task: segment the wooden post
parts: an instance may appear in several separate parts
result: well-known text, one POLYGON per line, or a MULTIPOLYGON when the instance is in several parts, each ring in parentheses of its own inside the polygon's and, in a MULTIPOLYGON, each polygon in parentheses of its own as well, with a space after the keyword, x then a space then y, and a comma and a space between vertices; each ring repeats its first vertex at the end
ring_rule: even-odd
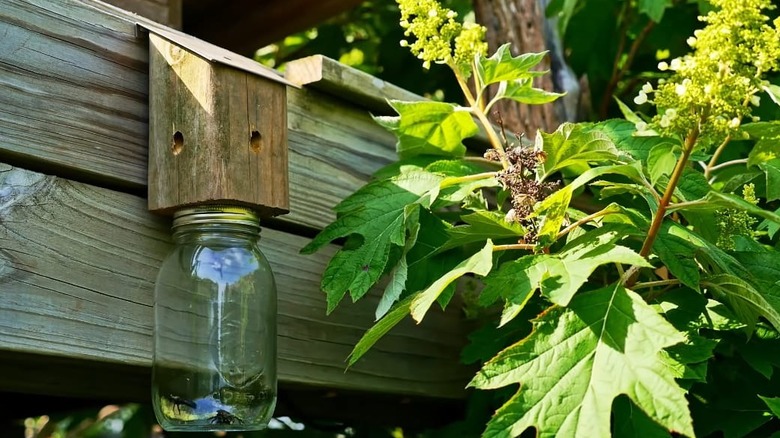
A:
POLYGON ((257 211, 260 216, 273 216, 289 212, 287 142, 286 81, 274 72, 264 72, 259 64, 253 66, 245 63, 245 59, 186 35, 150 29, 149 162, 148 206, 152 212, 170 214, 184 207, 207 204, 229 204, 247 206, 257 211))

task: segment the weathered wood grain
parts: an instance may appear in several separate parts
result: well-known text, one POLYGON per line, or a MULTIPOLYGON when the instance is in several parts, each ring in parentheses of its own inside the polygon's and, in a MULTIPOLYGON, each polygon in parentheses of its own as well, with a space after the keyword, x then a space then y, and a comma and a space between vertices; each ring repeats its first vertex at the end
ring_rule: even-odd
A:
POLYGON ((389 108, 386 99, 413 101, 423 100, 423 97, 356 69, 348 68, 333 59, 320 55, 315 55, 288 62, 285 68, 285 77, 291 82, 302 86, 307 84, 311 87, 337 96, 373 111, 384 113, 388 112, 389 108))
POLYGON ((148 205, 151 211, 171 214, 177 209, 202 203, 231 203, 247 205, 258 211, 263 218, 289 212, 286 85, 248 72, 205 60, 176 41, 171 41, 150 32, 149 167, 148 205))
MULTIPOLYGON (((153 283, 159 264, 169 248, 169 221, 149 215, 144 198, 0 164, 0 357, 24 355, 58 356, 68 360, 70 367, 98 368, 98 364, 148 368, 151 362, 153 283)), ((318 288, 320 276, 335 248, 310 256, 299 255, 298 250, 309 241, 305 238, 267 229, 262 232, 261 247, 273 266, 279 290, 279 373, 281 382, 341 389, 450 398, 460 398, 471 371, 457 364, 458 355, 465 337, 457 307, 446 313, 432 312, 419 327, 409 322, 395 329, 355 366, 345 373, 345 357, 372 322, 373 309, 379 300, 376 295, 352 305, 346 304, 326 318, 325 301, 318 288)), ((83 394, 91 385, 82 381, 62 382, 56 391, 83 394)), ((15 390, 36 387, 36 383, 17 380, 15 390)), ((117 392, 127 385, 117 384, 117 392)), ((6 375, 1 381, 14 378, 6 375)))
MULTIPOLYGON (((353 68, 348 67, 330 58, 320 55, 315 55, 288 62, 285 68, 285 77, 292 83, 321 91, 357 106, 367 109, 376 115, 398 115, 389 105, 388 100, 415 101, 425 100, 425 98, 395 85, 353 68)), ((464 144, 479 153, 490 147, 489 140, 485 130, 476 118, 474 118, 481 130, 474 137, 464 140, 464 144)), ((496 125, 495 129, 501 129, 496 125)))
MULTIPOLYGON (((66 0, 55 2, 44 0, 4 0, 0 12, 0 116, 0 157, 54 174, 66 175, 101 186, 120 189, 145 189, 147 180, 148 110, 148 36, 137 32, 135 22, 141 18, 96 1, 66 0)), ((308 227, 321 228, 334 219, 331 207, 363 184, 368 175, 395 158, 393 136, 373 122, 368 111, 332 96, 314 91, 288 88, 288 130, 290 194, 290 213, 281 220, 308 227)))

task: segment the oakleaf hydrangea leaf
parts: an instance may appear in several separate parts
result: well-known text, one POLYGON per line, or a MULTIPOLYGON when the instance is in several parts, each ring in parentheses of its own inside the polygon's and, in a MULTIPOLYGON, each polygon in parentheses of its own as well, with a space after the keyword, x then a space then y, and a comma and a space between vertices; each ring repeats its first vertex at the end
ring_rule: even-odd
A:
POLYGON ((748 167, 768 162, 776 159, 780 159, 780 137, 758 140, 751 150, 748 156, 747 165, 748 167))
POLYGON ((465 154, 466 148, 462 143, 463 139, 476 135, 479 129, 467 108, 457 106, 449 103, 428 101, 410 102, 391 100, 390 104, 400 116, 378 116, 374 118, 377 123, 394 133, 398 139, 397 146, 397 152, 400 158, 404 159, 422 155, 434 155, 452 157, 460 157, 465 154))
POLYGON ((659 315, 635 293, 617 284, 575 296, 568 308, 552 307, 537 319, 531 335, 500 353, 485 365, 469 385, 482 389, 494 389, 517 383, 521 389, 491 418, 483 437, 515 437, 531 426, 537 429, 537 437, 610 437, 611 404, 618 395, 625 394, 655 422, 669 430, 690 437, 694 436, 692 421, 683 389, 677 385, 673 371, 667 366, 662 353, 665 348, 685 341, 685 336, 659 315))
POLYGON ((541 254, 524 256, 514 261, 505 263, 497 270, 485 278, 485 287, 481 293, 480 300, 481 305, 489 305, 499 297, 504 298, 508 304, 499 325, 504 325, 519 313, 536 290, 541 289, 542 293, 555 304, 566 306, 574 295, 587 280, 597 267, 610 263, 633 264, 646 267, 651 266, 644 258, 630 249, 615 243, 623 234, 617 229, 606 226, 586 233, 571 242, 557 254, 551 255, 541 254))
POLYGON ((607 174, 616 174, 625 176, 636 181, 642 181, 640 163, 635 161, 629 164, 623 164, 602 166, 590 169, 584 172, 568 184, 543 200, 535 207, 532 216, 542 218, 538 236, 540 243, 547 244, 553 241, 563 223, 574 190, 584 185, 597 177, 607 174))
POLYGON ((776 329, 780 330, 780 310, 771 304, 765 296, 749 283, 734 275, 728 274, 719 274, 707 278, 704 283, 712 292, 715 298, 728 304, 741 320, 752 328, 760 316, 766 318, 776 329))
MULTIPOLYGON (((528 301, 540 286, 542 281, 546 276, 545 262, 551 256, 543 255, 529 255, 503 264, 499 269, 493 272, 484 279, 485 286, 480 295, 479 301, 481 305, 488 306, 500 297, 504 298, 507 302, 515 306, 516 315, 528 301)), ((505 317, 500 322, 498 326, 502 326, 512 319, 505 317)))
POLYGON ((491 238, 495 240, 515 238, 515 240, 525 235, 526 231, 519 223, 506 221, 503 214, 497 212, 484 210, 461 216, 461 220, 466 224, 453 227, 448 230, 450 239, 445 246, 444 249, 452 248, 476 242, 483 242, 491 238))
POLYGON ((545 263, 547 274, 542 284, 542 293, 554 303, 562 306, 566 306, 580 287, 585 283, 596 268, 602 265, 610 263, 620 263, 645 267, 653 267, 644 258, 629 248, 614 244, 622 236, 618 231, 607 229, 598 229, 580 236, 562 249, 560 253, 550 257, 551 262, 545 263))
POLYGON ((427 208, 437 196, 439 184, 444 176, 418 170, 411 170, 388 180, 380 180, 364 186, 337 206, 338 217, 301 250, 302 253, 312 253, 335 239, 349 237, 346 244, 331 260, 322 276, 321 287, 327 293, 328 312, 332 311, 348 291, 354 300, 363 296, 377 281, 385 271, 392 246, 403 247, 406 241, 406 205, 417 203, 427 208))
POLYGON ((495 98, 504 98, 513 100, 522 103, 531 105, 548 103, 554 101, 566 93, 556 93, 533 87, 533 82, 531 78, 500 83, 495 98))
POLYGON ((766 397, 759 395, 758 397, 765 402, 767 406, 770 410, 774 416, 780 418, 780 397, 766 397))
POLYGON ((377 307, 375 314, 377 320, 384 316, 391 307, 400 297, 405 287, 408 275, 408 270, 407 255, 409 251, 416 243, 420 228, 419 215, 419 203, 406 206, 404 214, 407 233, 407 237, 400 260, 390 274, 390 278, 377 307))
POLYGON ((487 275, 492 268, 492 263, 493 243, 489 238, 484 248, 459 264, 454 268, 445 274, 425 290, 417 295, 411 304, 411 313, 413 318, 419 323, 432 305, 449 284, 466 274, 471 273, 483 276, 487 275))
POLYGON ((410 312, 410 303, 417 294, 412 294, 402 300, 392 307, 390 311, 364 334, 355 346, 347 359, 349 367, 358 361, 376 342, 407 316, 410 312))
POLYGON ((700 206, 694 206, 694 208, 703 209, 731 208, 739 210, 743 210, 749 213, 780 224, 780 215, 771 211, 766 210, 746 201, 741 197, 730 194, 726 194, 714 191, 710 191, 701 201, 703 201, 700 206))
POLYGON ((546 73, 545 71, 531 71, 529 70, 539 64, 547 54, 547 52, 522 54, 516 57, 513 57, 510 50, 510 44, 507 43, 500 46, 493 55, 488 58, 480 57, 477 63, 477 75, 482 85, 486 86, 495 83, 506 81, 511 81, 530 78, 546 73))
POLYGON ((536 148, 545 152, 546 158, 542 166, 537 167, 537 172, 542 180, 557 171, 572 166, 584 171, 590 168, 592 163, 614 161, 618 159, 618 151, 613 142, 607 135, 597 131, 585 131, 577 125, 564 123, 554 132, 550 134, 540 132, 536 139, 536 148))
POLYGON ((648 157, 650 150, 657 145, 663 143, 668 143, 680 145, 679 140, 657 136, 637 136, 635 123, 621 119, 611 119, 609 120, 597 123, 580 125, 584 132, 598 132, 610 138, 619 151, 629 154, 636 159, 646 161, 648 157))

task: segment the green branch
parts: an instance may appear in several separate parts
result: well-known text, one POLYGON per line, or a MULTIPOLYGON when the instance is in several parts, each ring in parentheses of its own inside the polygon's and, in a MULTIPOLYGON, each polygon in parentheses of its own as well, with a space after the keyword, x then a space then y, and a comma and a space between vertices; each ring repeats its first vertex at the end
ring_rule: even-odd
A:
MULTIPOLYGON (((700 135, 700 125, 697 125, 685 139, 682 155, 678 161, 674 169, 662 198, 660 202, 640 251, 640 255, 646 258, 650 253, 663 221, 666 215, 669 204, 686 166, 689 158, 700 135)), ((632 287, 636 282, 639 270, 637 266, 632 266, 623 278, 623 284, 627 287, 632 287)))

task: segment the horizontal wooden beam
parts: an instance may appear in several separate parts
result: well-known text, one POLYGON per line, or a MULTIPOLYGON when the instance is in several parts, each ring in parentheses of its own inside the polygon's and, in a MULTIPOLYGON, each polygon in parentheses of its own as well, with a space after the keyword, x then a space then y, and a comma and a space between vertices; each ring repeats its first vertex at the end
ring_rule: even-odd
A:
MULTIPOLYGON (((135 381, 117 377, 114 368, 131 367, 148 368, 151 363, 153 284, 159 264, 170 247, 170 221, 149 215, 144 198, 0 164, 0 272, 0 362, 19 354, 61 357, 79 378, 56 377, 58 383, 49 389, 63 395, 106 395, 105 391, 116 391, 118 398, 126 391, 138 391, 135 381), (101 373, 116 378, 115 386, 93 385, 101 373)), ((419 327, 408 322, 395 329, 356 365, 345 372, 345 358, 372 322, 378 299, 377 293, 353 305, 344 305, 326 317, 324 296, 319 291, 320 276, 335 247, 311 256, 300 255, 298 250, 308 242, 307 238, 267 229, 262 232, 261 247, 272 264, 279 291, 279 376, 283 383, 338 389, 447 398, 462 398, 470 372, 457 361, 465 336, 457 307, 446 313, 434 312, 419 327)), ((0 390, 39 392, 49 384, 46 379, 20 379, 12 372, 0 372, 0 390)))
MULTIPOLYGON (((114 365, 145 371, 151 358, 151 289, 157 266, 169 245, 169 223, 148 213, 142 194, 146 192, 148 128, 148 43, 146 34, 136 32, 140 17, 93 0, 4 0, 0 15, 0 160, 6 164, 0 174, 0 361, 6 357, 60 357, 70 365, 75 379, 63 379, 61 385, 38 386, 37 390, 67 394, 111 390, 126 391, 128 385, 118 382, 115 387, 85 382, 83 376, 105 374, 94 382, 108 381, 114 365)), ((308 238, 266 228, 262 242, 277 274, 280 292, 280 375, 285 384, 453 399, 462 397, 470 372, 456 363, 466 330, 456 307, 417 326, 404 322, 354 368, 344 373, 344 358, 373 320, 377 294, 325 317, 325 299, 319 289, 319 279, 335 247, 309 257, 297 254, 308 238)), ((394 137, 374 122, 366 109, 321 90, 288 88, 288 130, 291 213, 279 220, 280 230, 320 229, 333 220, 332 207, 367 181, 374 171, 394 159, 394 137)), ((0 390, 33 391, 36 382, 0 368, 0 390)))
POLYGON ((409 101, 417 101, 424 100, 423 97, 397 86, 379 79, 365 72, 351 68, 347 68, 342 64, 330 58, 320 55, 314 55, 288 62, 285 68, 285 78, 295 84, 316 89, 328 94, 338 96, 342 99, 376 112, 383 113, 392 112, 386 99, 409 101))
MULTIPOLYGON (((139 192, 146 190, 148 135, 148 38, 146 33, 138 33, 135 23, 143 18, 97 1, 69 0, 54 2, 46 0, 5 0, 0 11, 0 90, 0 155, 6 161, 106 187, 139 192)), ((321 228, 334 219, 332 207, 363 184, 374 171, 395 159, 394 137, 371 119, 368 110, 336 97, 317 91, 289 87, 288 92, 288 122, 290 213, 280 219, 293 225, 321 228)))

